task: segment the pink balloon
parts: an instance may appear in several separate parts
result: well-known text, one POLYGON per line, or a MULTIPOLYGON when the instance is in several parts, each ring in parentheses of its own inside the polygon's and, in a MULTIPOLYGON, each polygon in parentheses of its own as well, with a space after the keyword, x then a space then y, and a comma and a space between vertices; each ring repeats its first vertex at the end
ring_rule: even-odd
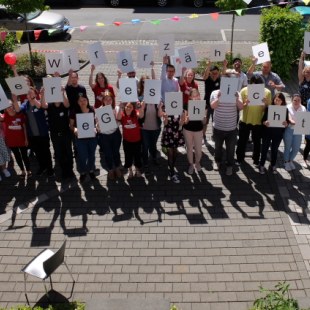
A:
POLYGON ((7 63, 5 64, 11 65, 15 65, 16 63, 16 59, 17 61, 16 55, 13 53, 6 53, 4 56, 4 61, 7 63))

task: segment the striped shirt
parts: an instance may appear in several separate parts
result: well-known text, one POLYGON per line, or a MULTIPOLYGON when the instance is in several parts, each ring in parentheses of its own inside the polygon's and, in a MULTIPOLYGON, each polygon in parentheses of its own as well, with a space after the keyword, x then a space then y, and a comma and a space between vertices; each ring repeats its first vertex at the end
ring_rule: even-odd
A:
MULTIPOLYGON (((213 127, 218 130, 225 131, 232 131, 236 129, 237 125, 237 108, 238 110, 235 99, 234 102, 227 103, 219 102, 218 107, 214 109, 213 122, 213 127)), ((211 93, 210 100, 210 102, 212 102, 218 98, 218 96, 219 90, 216 90, 211 93)))

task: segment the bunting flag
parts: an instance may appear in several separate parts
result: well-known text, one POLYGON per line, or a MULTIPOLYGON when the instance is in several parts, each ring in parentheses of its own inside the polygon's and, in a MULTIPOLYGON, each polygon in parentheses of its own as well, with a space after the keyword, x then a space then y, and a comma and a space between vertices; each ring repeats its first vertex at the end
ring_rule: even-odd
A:
POLYGON ((210 14, 212 19, 216 21, 217 21, 219 17, 219 13, 215 12, 217 13, 212 13, 210 14))
POLYGON ((82 32, 86 30, 87 28, 87 26, 80 26, 80 31, 82 32))
POLYGON ((38 40, 42 31, 43 30, 34 30, 34 34, 35 40, 36 42, 38 40))
POLYGON ((303 0, 303 1, 307 6, 310 2, 310 0, 303 0))
POLYGON ((158 25, 162 22, 159 20, 151 20, 150 22, 155 25, 158 25))
POLYGON ((141 20, 139 19, 132 19, 131 22, 133 24, 137 24, 141 23, 141 20))
POLYGON ((243 0, 247 5, 253 0, 243 0))
POLYGON ((197 14, 192 14, 188 17, 191 19, 197 18, 200 16, 197 14))
POLYGON ((105 24, 100 22, 98 22, 97 21, 96 26, 102 27, 106 25, 105 24))
POLYGON ((243 10, 241 9, 237 9, 239 10, 235 10, 235 11, 238 16, 242 16, 243 12, 243 10))
POLYGON ((122 22, 113 22, 113 24, 117 26, 120 26, 124 23, 122 22))
POLYGON ((18 42, 19 44, 23 35, 23 31, 16 31, 16 38, 18 42))
POLYGON ((4 42, 6 38, 7 34, 7 32, 6 31, 2 31, 0 35, 1 35, 1 42, 4 42))
POLYGON ((180 17, 176 16, 175 16, 171 18, 171 20, 176 21, 180 21, 180 17))
POLYGON ((49 29, 48 31, 48 35, 51 36, 52 34, 53 33, 57 30, 55 29, 49 29))

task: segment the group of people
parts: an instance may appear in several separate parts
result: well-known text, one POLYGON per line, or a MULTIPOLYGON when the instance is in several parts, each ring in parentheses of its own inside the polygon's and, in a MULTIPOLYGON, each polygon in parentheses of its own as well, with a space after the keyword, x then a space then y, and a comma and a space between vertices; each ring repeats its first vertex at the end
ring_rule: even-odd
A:
MULTIPOLYGON (((30 88, 26 95, 18 96, 12 94, 11 105, 0 114, 0 178, 11 176, 8 166, 13 154, 20 169, 22 178, 31 177, 32 173, 29 157, 29 151, 34 152, 39 168, 35 175, 46 174, 50 177, 54 175, 54 167, 50 147, 50 140, 54 148, 55 158, 59 165, 62 179, 74 177, 73 167, 74 163, 73 158, 76 157, 80 183, 84 181, 88 174, 91 179, 96 178, 95 169, 96 149, 98 145, 105 158, 109 181, 122 178, 125 170, 128 178, 139 177, 148 172, 149 164, 159 166, 157 143, 161 132, 161 145, 167 156, 169 179, 175 183, 181 183, 175 167, 179 146, 185 146, 187 154, 189 175, 201 171, 202 145, 207 143, 206 132, 208 125, 212 119, 212 137, 215 151, 213 168, 217 171, 224 167, 227 176, 233 175, 235 165, 243 164, 250 134, 253 142, 253 162, 261 175, 266 173, 265 164, 269 148, 271 148, 270 171, 277 173, 277 155, 280 143, 284 139, 284 168, 288 171, 295 169, 294 160, 300 148, 302 136, 294 134, 294 128, 297 112, 310 111, 310 67, 304 67, 304 53, 301 54, 299 65, 299 93, 292 95, 292 103, 287 105, 285 97, 281 91, 285 86, 278 75, 271 71, 271 62, 263 63, 261 72, 255 71, 256 58, 246 73, 242 72, 242 60, 238 58, 233 59, 233 68, 227 68, 227 61, 224 61, 222 70, 208 61, 203 77, 205 88, 205 116, 200 120, 191 120, 188 110, 190 100, 200 100, 200 94, 193 70, 184 68, 180 77, 175 77, 175 67, 171 64, 168 56, 163 57, 161 76, 161 100, 156 104, 144 102, 144 84, 147 79, 156 79, 153 61, 151 71, 151 76, 145 75, 138 79, 135 71, 127 73, 127 78, 136 79, 138 102, 116 102, 115 88, 110 84, 104 73, 98 71, 94 78, 95 66, 91 65, 89 83, 94 95, 94 100, 90 99, 84 86, 79 83, 78 72, 69 71, 67 84, 62 89, 62 102, 46 103, 44 88, 37 90, 30 76, 24 76, 30 88), (167 115, 165 107, 165 98, 168 92, 183 92, 183 111, 181 115, 167 115), (110 105, 117 125, 115 129, 101 130, 94 110, 110 105), (268 118, 268 109, 269 105, 281 105, 287 107, 287 115, 282 127, 271 127, 268 118), (94 133, 93 137, 83 138, 79 136, 77 120, 82 113, 93 113, 94 133), (220 86, 222 76, 238 78, 238 89, 231 100, 222 100, 220 86), (264 97, 260 105, 250 105, 247 84, 264 84, 264 97), (121 162, 120 149, 122 143, 126 162, 121 162), (226 151, 224 155, 224 142, 226 151)), ((304 165, 309 165, 307 160, 310 150, 310 134, 305 136, 304 165)), ((118 71, 117 89, 123 72, 118 71)), ((13 65, 14 74, 18 75, 13 65)), ((55 76, 60 76, 56 71, 55 76)))

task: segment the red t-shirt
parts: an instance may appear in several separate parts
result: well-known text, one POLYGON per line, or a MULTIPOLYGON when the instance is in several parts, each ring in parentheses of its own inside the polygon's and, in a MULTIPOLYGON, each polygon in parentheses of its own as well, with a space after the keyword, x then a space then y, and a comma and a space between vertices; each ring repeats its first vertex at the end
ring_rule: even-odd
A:
POLYGON ((141 140, 141 127, 139 123, 138 116, 133 116, 135 117, 129 116, 128 116, 124 113, 123 112, 121 122, 123 130, 123 139, 128 142, 137 142, 141 140))
POLYGON ((109 84, 105 88, 101 87, 96 84, 94 88, 91 89, 93 90, 95 97, 95 101, 94 108, 96 109, 102 106, 102 96, 105 91, 109 91, 112 95, 113 99, 113 103, 115 99, 115 95, 114 91, 113 86, 109 84))
POLYGON ((180 88, 183 94, 183 102, 186 106, 187 105, 189 100, 189 96, 191 89, 196 88, 194 89, 198 89, 198 83, 193 80, 191 84, 187 83, 184 79, 184 81, 183 85, 180 85, 180 88))
POLYGON ((4 118, 4 133, 6 145, 9 147, 22 147, 26 146, 25 141, 25 136, 23 126, 25 124, 26 118, 24 114, 22 113, 17 113, 13 116, 11 116, 7 113, 5 112, 3 116, 4 118))

